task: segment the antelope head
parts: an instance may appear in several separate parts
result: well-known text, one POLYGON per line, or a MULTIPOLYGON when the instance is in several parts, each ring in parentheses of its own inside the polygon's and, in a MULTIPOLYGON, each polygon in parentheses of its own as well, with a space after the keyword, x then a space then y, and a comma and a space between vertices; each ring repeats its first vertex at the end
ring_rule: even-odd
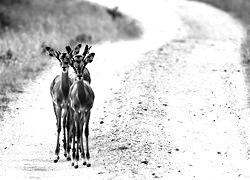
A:
POLYGON ((62 53, 59 51, 57 51, 50 47, 47 47, 45 48, 48 53, 51 57, 55 57, 60 63, 61 69, 62 67, 62 72, 65 73, 67 73, 69 69, 70 61, 70 59, 68 55, 67 57, 67 53, 62 53))
POLYGON ((72 61, 72 66, 75 72, 78 79, 78 80, 82 80, 83 79, 84 71, 85 68, 87 64, 92 62, 95 55, 95 53, 89 53, 89 51, 91 47, 91 46, 86 45, 83 53, 81 54, 80 54, 73 56, 72 61))

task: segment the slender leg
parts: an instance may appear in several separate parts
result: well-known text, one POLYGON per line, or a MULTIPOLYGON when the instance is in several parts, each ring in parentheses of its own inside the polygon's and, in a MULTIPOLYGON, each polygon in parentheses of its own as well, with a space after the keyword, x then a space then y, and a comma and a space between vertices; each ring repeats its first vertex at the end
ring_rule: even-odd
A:
POLYGON ((76 151, 76 161, 75 168, 78 168, 79 155, 79 151, 80 139, 80 115, 79 117, 80 113, 77 113, 76 128, 77 142, 76 146, 77 144, 76 151))
POLYGON ((68 108, 64 109, 63 114, 63 144, 64 152, 64 156, 67 157, 66 146, 67 141, 66 136, 66 125, 68 113, 68 109, 66 109, 68 108))
POLYGON ((56 108, 54 104, 54 110, 56 115, 57 123, 57 142, 55 152, 56 158, 55 156, 54 162, 57 163, 59 159, 60 146, 59 142, 61 129, 61 111, 62 111, 60 107, 57 106, 56 108))
POLYGON ((89 146, 88 142, 89 130, 89 124, 90 114, 90 110, 85 114, 87 114, 86 117, 85 133, 86 145, 86 151, 87 163, 87 167, 90 167, 91 166, 90 159, 89 146))
POLYGON ((67 161, 70 161, 71 160, 70 153, 70 149, 71 149, 70 145, 72 134, 73 127, 71 115, 72 113, 70 110, 70 108, 67 115, 66 127, 67 131, 67 146, 66 144, 67 148, 67 161))
POLYGON ((84 165, 88 164, 86 162, 84 149, 83 142, 83 131, 84 121, 84 117, 85 116, 81 117, 80 126, 80 136, 81 150, 81 157, 83 161, 82 162, 83 166, 84 165))
POLYGON ((75 161, 76 157, 76 153, 75 155, 76 151, 75 145, 76 141, 75 143, 76 131, 76 124, 77 126, 76 119, 77 114, 78 113, 74 112, 74 117, 73 128, 72 139, 73 137, 72 145, 73 149, 72 147, 72 166, 74 166, 75 161))

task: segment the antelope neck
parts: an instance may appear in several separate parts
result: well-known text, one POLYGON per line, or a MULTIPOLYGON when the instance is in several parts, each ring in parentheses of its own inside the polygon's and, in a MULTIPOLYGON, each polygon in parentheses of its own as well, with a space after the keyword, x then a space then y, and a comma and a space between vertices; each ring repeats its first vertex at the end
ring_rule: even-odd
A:
POLYGON ((81 80, 77 80, 77 85, 78 93, 78 97, 81 103, 82 102, 86 102, 86 93, 84 89, 84 83, 82 78, 81 80))
POLYGON ((68 98, 69 90, 69 84, 68 71, 66 72, 62 72, 61 79, 61 89, 65 100, 66 99, 68 98))

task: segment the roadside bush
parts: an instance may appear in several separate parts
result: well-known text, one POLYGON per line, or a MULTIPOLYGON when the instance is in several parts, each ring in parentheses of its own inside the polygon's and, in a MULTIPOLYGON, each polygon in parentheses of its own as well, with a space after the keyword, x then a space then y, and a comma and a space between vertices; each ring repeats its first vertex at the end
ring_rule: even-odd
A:
MULTIPOLYGON (((69 43, 75 44, 78 42, 95 44, 104 41, 114 41, 122 39, 129 39, 138 38, 141 32, 140 27, 135 21, 125 16, 119 18, 119 21, 113 21, 107 12, 105 7, 94 5, 87 1, 71 0, 0 0, 0 87, 0 96, 4 97, 9 92, 22 92, 22 89, 29 80, 38 76, 40 72, 46 68, 49 63, 47 56, 44 56, 45 52, 44 47, 48 45, 60 50, 64 50, 65 46, 69 43)), ((0 105, 3 102, 0 97, 0 105)))

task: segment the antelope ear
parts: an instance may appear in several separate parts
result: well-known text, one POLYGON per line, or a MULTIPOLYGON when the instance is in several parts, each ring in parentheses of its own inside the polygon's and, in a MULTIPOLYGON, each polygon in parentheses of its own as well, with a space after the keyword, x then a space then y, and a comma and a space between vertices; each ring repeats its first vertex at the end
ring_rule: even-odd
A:
POLYGON ((82 46, 83 45, 79 44, 75 47, 73 54, 75 55, 79 54, 80 50, 80 49, 82 46))
POLYGON ((70 54, 71 54, 72 50, 70 46, 66 46, 65 48, 67 53, 70 54))
POLYGON ((86 57, 86 61, 89 63, 91 63, 93 61, 95 54, 96 53, 91 53, 86 57))
POLYGON ((57 51, 50 47, 45 47, 46 51, 48 52, 49 56, 54 57, 58 59, 60 61, 59 57, 60 57, 61 52, 59 51, 57 51))
POLYGON ((56 57, 55 50, 50 47, 45 47, 45 50, 48 52, 49 56, 54 57, 56 57))

